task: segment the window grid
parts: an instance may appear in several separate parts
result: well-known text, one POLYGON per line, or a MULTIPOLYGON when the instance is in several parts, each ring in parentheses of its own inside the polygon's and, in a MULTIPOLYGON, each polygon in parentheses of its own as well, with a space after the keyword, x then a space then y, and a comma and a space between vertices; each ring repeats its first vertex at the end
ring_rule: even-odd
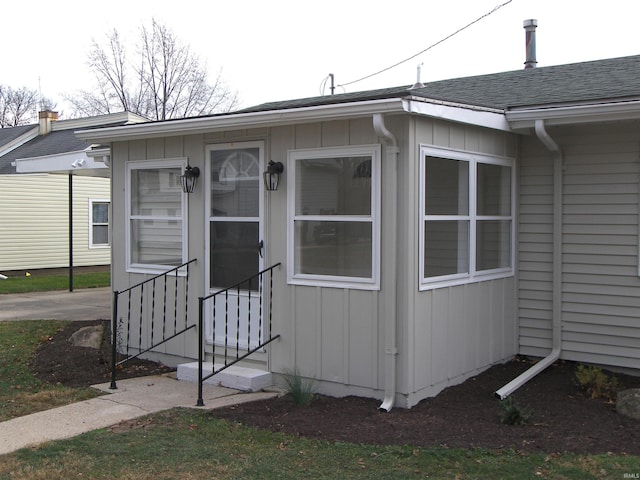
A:
MULTIPOLYGON (((421 194, 420 215, 422 226, 420 232, 420 288, 425 289, 451 284, 455 284, 513 275, 514 228, 513 222, 514 200, 514 168, 512 159, 474 154, 440 148, 422 146, 420 158, 420 190, 421 194), (460 161, 469 163, 466 191, 468 206, 468 214, 462 215, 426 214, 427 182, 425 178, 428 174, 426 165, 429 158, 435 158, 452 161, 460 161), (439 275, 428 275, 426 248, 428 244, 428 226, 443 222, 468 222, 467 251, 468 268, 439 275), (478 213, 478 165, 493 165, 509 168, 508 197, 508 215, 482 215, 478 213), (490 222, 508 224, 507 252, 500 250, 500 244, 497 248, 499 252, 498 256, 501 262, 506 262, 506 266, 499 265, 492 268, 480 269, 478 256, 479 242, 479 226, 486 226, 490 222)), ((458 258, 459 262, 464 259, 458 258)))
POLYGON ((379 193, 380 145, 365 145, 289 151, 288 174, 288 281, 293 284, 334 286, 361 289, 379 289, 379 193), (340 176, 331 182, 330 173, 336 165, 340 176), (368 198, 356 195, 355 190, 367 192, 368 198), (319 192, 309 191, 309 186, 319 192), (340 187, 341 182, 348 186, 340 187))

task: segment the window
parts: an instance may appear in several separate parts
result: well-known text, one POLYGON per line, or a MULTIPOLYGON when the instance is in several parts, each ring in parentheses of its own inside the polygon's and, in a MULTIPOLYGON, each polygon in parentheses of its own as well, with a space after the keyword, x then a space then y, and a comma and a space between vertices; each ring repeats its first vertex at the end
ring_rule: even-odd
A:
POLYGON ((513 273, 513 163, 510 159, 459 152, 423 146, 421 150, 421 212, 422 224, 420 239, 421 286, 427 288, 444 283, 461 283, 490 276, 505 276, 513 273))
POLYGON ((369 289, 379 289, 379 197, 380 145, 290 151, 289 157, 288 193, 289 229, 289 281, 293 283, 369 289))
POLYGON ((151 272, 161 272, 186 262, 185 242, 184 207, 183 195, 180 184, 180 176, 186 163, 186 158, 153 162, 149 161, 134 162, 128 163, 127 188, 128 195, 127 254, 127 264, 130 271, 151 272))
POLYGON ((109 216, 110 204, 109 200, 97 200, 89 199, 89 247, 92 248, 109 247, 109 216))

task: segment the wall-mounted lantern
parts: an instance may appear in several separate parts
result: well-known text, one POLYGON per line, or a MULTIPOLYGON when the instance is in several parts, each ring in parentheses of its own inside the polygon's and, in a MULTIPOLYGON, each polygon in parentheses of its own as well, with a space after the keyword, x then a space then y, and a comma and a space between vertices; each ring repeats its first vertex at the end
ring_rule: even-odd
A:
POLYGON ((263 174, 264 183, 267 191, 273 191, 277 190, 280 180, 281 175, 284 170, 284 166, 282 162, 274 162, 272 159, 268 164, 266 169, 263 174))
POLYGON ((191 167, 190 165, 186 165, 184 173, 180 177, 181 186, 183 193, 191 193, 195 191, 197 180, 200 174, 200 169, 197 167, 191 167))

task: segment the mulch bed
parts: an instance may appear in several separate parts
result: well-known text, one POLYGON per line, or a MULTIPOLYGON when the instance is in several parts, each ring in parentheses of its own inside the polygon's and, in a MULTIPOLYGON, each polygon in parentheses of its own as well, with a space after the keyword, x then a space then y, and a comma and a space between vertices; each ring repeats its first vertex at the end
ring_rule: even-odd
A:
MULTIPOLYGON (((79 329, 87 326, 102 325, 108 329, 110 321, 105 320, 79 321, 73 322, 50 337, 41 342, 30 365, 31 372, 41 380, 53 384, 60 384, 71 387, 82 387, 109 382, 111 378, 111 354, 109 345, 105 343, 101 350, 85 347, 75 347, 69 340, 72 334, 79 329)), ((140 359, 135 359, 121 365, 117 371, 117 379, 123 379, 165 373, 174 370, 158 363, 140 359)))
MULTIPOLYGON (((520 406, 533 412, 530 422, 524 426, 506 425, 500 422, 501 406, 493 393, 532 365, 527 359, 517 358, 507 363, 495 366, 459 385, 446 389, 434 398, 424 400, 409 410, 395 408, 390 412, 380 412, 378 400, 354 397, 334 398, 318 395, 308 407, 297 407, 288 395, 280 398, 243 404, 211 411, 208 415, 272 431, 332 441, 382 445, 405 444, 421 447, 512 449, 522 452, 562 453, 567 452, 588 454, 605 453, 640 455, 640 421, 617 414, 614 402, 590 398, 578 388, 575 378, 575 363, 559 361, 512 394, 520 406)), ((41 344, 32 365, 33 371, 43 380, 75 387, 107 382, 110 378, 109 362, 101 351, 72 346, 68 339, 75 329, 97 322, 75 322, 41 344)), ((170 368, 152 362, 137 360, 118 371, 118 379, 167 372, 170 368)), ((640 377, 615 374, 623 388, 640 388, 640 377)))

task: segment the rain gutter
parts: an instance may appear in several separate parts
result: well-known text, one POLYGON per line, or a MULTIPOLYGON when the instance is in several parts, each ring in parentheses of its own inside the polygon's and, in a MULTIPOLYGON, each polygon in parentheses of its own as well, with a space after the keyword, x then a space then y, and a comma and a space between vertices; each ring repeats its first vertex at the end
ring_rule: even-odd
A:
POLYGON ((537 119, 535 123, 535 133, 548 150, 552 153, 554 165, 553 174, 553 246, 552 269, 552 350, 549 355, 538 362, 532 367, 495 392, 496 397, 503 400, 523 385, 551 365, 560 358, 562 343, 561 329, 562 325, 562 301, 561 297, 562 293, 561 277, 562 267, 562 228, 563 224, 562 217, 563 175, 563 153, 558 145, 546 130, 544 120, 537 119))
POLYGON ((386 263, 385 277, 386 285, 385 299, 383 308, 384 322, 384 367, 385 371, 384 378, 385 387, 384 399, 379 409, 389 412, 394 407, 396 388, 396 360, 398 352, 396 341, 397 315, 397 224, 398 189, 397 180, 397 162, 399 150, 395 136, 386 128, 383 114, 377 113, 373 115, 373 126, 376 134, 384 139, 385 143, 386 166, 385 181, 391 186, 393 194, 385 201, 385 207, 389 213, 385 230, 389 233, 388 243, 385 248, 385 252, 389 252, 395 256, 386 263))

